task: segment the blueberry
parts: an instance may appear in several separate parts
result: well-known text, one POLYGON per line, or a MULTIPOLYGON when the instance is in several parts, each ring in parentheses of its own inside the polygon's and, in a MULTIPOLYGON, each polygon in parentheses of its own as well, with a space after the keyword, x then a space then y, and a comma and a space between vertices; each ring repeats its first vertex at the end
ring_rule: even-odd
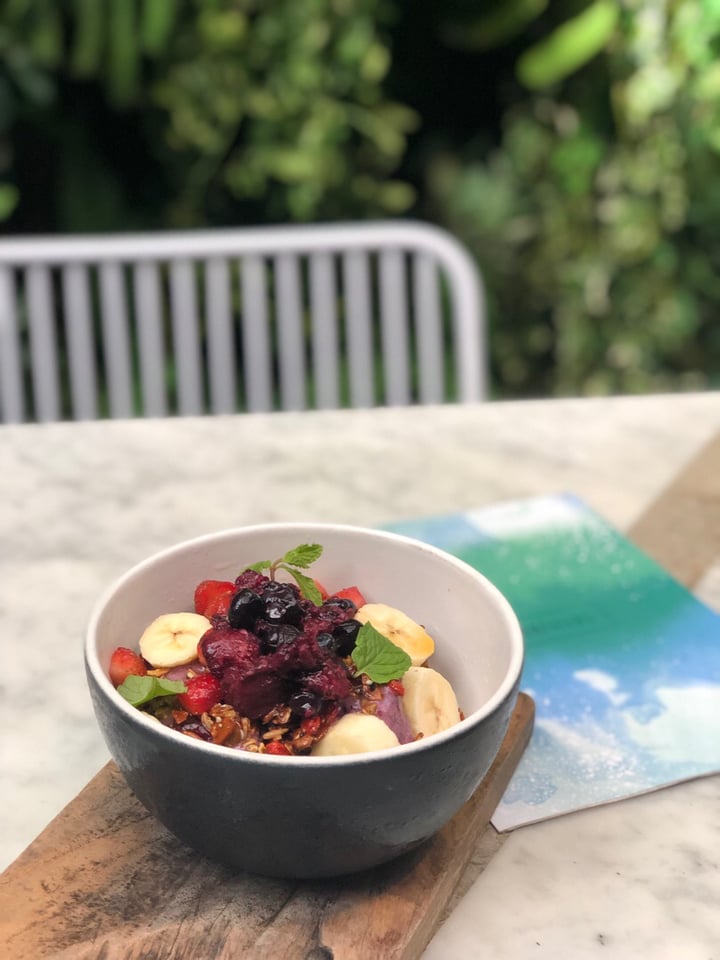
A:
POLYGON ((316 642, 321 649, 336 653, 338 652, 338 645, 335 635, 326 631, 322 631, 316 635, 316 642))
POLYGON ((228 621, 232 627, 239 628, 252 629, 257 619, 263 614, 264 606, 262 598, 256 593, 248 588, 244 588, 237 592, 232 598, 228 612, 228 621))
POLYGON ((265 652, 269 652, 274 651, 283 646, 294 642, 300 635, 300 631, 295 627, 289 624, 270 624, 262 633, 262 641, 265 652))
POLYGON ((299 592, 293 584, 275 581, 269 581, 266 585, 262 593, 263 598, 267 600, 274 599, 280 599, 287 602, 292 602, 298 600, 299 592))
POLYGON ((336 647, 336 652, 342 657, 349 656, 353 651, 361 625, 358 621, 351 619, 337 625, 332 629, 332 636, 335 641, 336 647))
POLYGON ((294 596, 289 600, 281 596, 276 596, 264 600, 264 617, 270 624, 290 624, 297 625, 301 622, 303 614, 302 608, 298 600, 294 596))
POLYGON ((355 604, 350 599, 346 598, 331 597, 324 601, 323 606, 336 608, 347 611, 351 610, 354 612, 356 608, 355 604))
POLYGON ((300 690, 291 696, 288 703, 294 715, 304 718, 315 715, 319 712, 322 702, 322 700, 320 696, 310 691, 300 690))

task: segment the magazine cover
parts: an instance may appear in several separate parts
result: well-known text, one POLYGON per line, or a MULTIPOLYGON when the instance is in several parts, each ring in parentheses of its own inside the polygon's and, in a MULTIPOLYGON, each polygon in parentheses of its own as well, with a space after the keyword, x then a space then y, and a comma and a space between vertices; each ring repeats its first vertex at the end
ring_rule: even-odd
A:
POLYGON ((504 503, 481 510, 393 524, 389 529, 432 543, 465 560, 495 583, 513 605, 524 631, 526 658, 521 687, 536 700, 536 721, 532 739, 491 823, 500 831, 720 771, 720 619, 642 551, 574 496, 560 495, 504 503))

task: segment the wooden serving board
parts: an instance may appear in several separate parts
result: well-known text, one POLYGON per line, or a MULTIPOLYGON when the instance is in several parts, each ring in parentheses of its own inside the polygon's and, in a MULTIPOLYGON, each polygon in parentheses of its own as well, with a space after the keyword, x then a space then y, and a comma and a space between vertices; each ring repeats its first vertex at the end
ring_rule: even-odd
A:
POLYGON ((356 960, 410 960, 419 956, 429 940, 529 740, 534 716, 533 700, 521 693, 496 761, 471 799, 439 834, 417 850, 392 863, 357 876, 330 881, 294 882, 260 878, 212 864, 187 848, 157 823, 134 797, 115 765, 110 762, 0 877, 0 941, 14 960, 121 960, 356 960))

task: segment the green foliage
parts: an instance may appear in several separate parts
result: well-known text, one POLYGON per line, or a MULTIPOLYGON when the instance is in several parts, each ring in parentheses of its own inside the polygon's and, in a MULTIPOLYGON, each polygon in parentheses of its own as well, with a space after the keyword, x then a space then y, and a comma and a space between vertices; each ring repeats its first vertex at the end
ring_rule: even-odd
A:
MULTIPOLYGON (((518 94, 504 115, 500 141, 492 151, 469 149, 464 158, 448 153, 435 156, 428 173, 435 215, 473 247, 487 275, 493 304, 493 351, 499 392, 509 395, 629 392, 714 386, 720 382, 720 337, 717 326, 720 195, 714 186, 720 174, 720 75, 715 56, 720 44, 720 6, 716 3, 658 3, 653 0, 627 2, 604 51, 546 93, 518 94)), ((532 79, 560 80, 569 61, 558 56, 532 79)), ((555 30, 554 38, 577 25, 597 4, 555 30)), ((549 41, 534 45, 536 51, 551 49, 549 41)))
POLYGON ((524 52, 518 62, 517 68, 520 81, 529 89, 542 89, 565 79, 603 50, 615 30, 620 6, 613 0, 596 0, 591 5, 559 26, 551 35, 524 52))
MULTIPOLYGON (((55 220, 46 230, 114 229, 119 221, 129 227, 201 225, 205 223, 367 216, 402 213, 414 202, 410 184, 392 178, 418 119, 411 110, 384 95, 383 84, 392 58, 383 26, 384 0, 34 0, 9 0, 0 12, 0 131, 11 140, 50 139, 56 159, 51 170, 55 220)), ((0 181, 0 219, 10 215, 18 190, 20 207, 30 188, 22 160, 6 149, 6 190, 0 181)))

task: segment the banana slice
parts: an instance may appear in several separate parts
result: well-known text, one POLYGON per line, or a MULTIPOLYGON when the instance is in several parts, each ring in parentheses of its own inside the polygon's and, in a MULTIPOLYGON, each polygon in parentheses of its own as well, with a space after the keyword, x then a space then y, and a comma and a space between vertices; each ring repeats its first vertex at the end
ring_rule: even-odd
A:
POLYGON ((196 658, 198 641, 212 625, 207 618, 199 614, 187 612, 180 612, 160 616, 146 628, 139 641, 140 654, 155 667, 170 668, 188 663, 196 658))
POLYGON ((398 738, 386 724, 376 716, 362 713, 349 713, 340 718, 312 748, 311 756, 330 756, 360 753, 388 748, 399 745, 398 738))
POLYGON ((406 652, 410 656, 413 666, 419 666, 431 656, 435 648, 434 642, 425 629, 400 610, 381 603, 370 603, 358 608, 354 618, 362 623, 371 622, 377 631, 406 652))
POLYGON ((428 736, 447 729, 460 721, 459 709, 456 697, 452 687, 446 678, 432 668, 411 666, 403 676, 401 682, 405 692, 401 701, 414 735, 421 734, 428 736))

